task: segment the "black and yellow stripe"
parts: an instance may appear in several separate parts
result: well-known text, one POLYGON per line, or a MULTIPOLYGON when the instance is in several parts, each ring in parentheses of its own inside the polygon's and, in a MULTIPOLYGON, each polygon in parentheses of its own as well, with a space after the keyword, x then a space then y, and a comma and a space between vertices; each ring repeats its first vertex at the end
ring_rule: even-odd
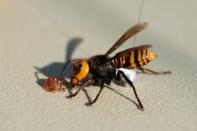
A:
POLYGON ((126 53, 114 58, 112 61, 113 64, 118 68, 129 68, 133 69, 137 68, 142 67, 148 63, 150 61, 147 56, 148 54, 148 50, 146 49, 140 49, 136 50, 131 50, 131 51, 126 53))

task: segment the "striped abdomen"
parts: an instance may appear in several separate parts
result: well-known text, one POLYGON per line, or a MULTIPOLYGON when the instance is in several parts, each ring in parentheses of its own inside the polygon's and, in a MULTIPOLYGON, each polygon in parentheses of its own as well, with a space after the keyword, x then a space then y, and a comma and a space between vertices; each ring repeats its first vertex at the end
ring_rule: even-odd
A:
POLYGON ((132 50, 128 51, 128 49, 125 53, 124 51, 115 55, 111 61, 117 68, 133 68, 131 69, 142 67, 148 63, 152 60, 156 58, 156 54, 152 52, 145 48, 143 49, 132 50))

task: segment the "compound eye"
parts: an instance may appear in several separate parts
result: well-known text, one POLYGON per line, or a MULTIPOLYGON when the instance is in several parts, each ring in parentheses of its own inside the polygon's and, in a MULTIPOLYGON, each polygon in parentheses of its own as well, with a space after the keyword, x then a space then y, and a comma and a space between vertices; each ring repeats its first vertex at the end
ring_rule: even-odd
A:
POLYGON ((82 65, 83 64, 79 63, 73 66, 73 74, 75 75, 79 73, 81 71, 82 65))

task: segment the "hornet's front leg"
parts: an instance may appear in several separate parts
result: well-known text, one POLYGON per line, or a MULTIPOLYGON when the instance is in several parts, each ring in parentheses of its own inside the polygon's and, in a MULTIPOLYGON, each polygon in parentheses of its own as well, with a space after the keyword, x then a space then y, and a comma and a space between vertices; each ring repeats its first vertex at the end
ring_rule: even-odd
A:
POLYGON ((76 92, 75 93, 68 96, 67 97, 67 98, 71 98, 77 95, 80 91, 82 89, 90 85, 95 83, 95 81, 91 79, 89 80, 88 80, 85 82, 79 85, 77 85, 78 88, 76 92))

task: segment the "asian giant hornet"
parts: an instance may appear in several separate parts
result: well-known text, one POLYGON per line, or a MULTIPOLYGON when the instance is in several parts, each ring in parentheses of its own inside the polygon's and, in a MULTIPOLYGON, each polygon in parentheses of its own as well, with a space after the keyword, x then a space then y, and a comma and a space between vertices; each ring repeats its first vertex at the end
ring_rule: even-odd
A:
POLYGON ((167 74, 172 72, 167 71, 157 72, 143 67, 158 56, 154 52, 150 51, 151 45, 143 45, 127 49, 118 53, 114 57, 109 57, 109 55, 123 44, 128 39, 133 36, 147 27, 147 23, 145 22, 143 23, 139 23, 127 30, 109 50, 103 55, 97 55, 92 57, 88 59, 68 60, 65 64, 60 74, 61 78, 60 79, 52 77, 49 77, 45 82, 44 87, 48 89, 48 88, 52 91, 62 90, 62 86, 64 79, 63 73, 69 63, 71 63, 73 67, 73 73, 70 82, 73 88, 77 86, 77 91, 73 94, 68 97, 73 97, 77 95, 81 89, 87 86, 92 85, 100 85, 100 89, 94 100, 90 103, 90 105, 96 102, 101 93, 103 89, 105 84, 109 85, 114 80, 120 80, 122 78, 132 87, 140 109, 143 110, 143 106, 138 96, 134 85, 132 84, 136 74, 135 69, 142 71, 143 73, 154 74, 167 74))

